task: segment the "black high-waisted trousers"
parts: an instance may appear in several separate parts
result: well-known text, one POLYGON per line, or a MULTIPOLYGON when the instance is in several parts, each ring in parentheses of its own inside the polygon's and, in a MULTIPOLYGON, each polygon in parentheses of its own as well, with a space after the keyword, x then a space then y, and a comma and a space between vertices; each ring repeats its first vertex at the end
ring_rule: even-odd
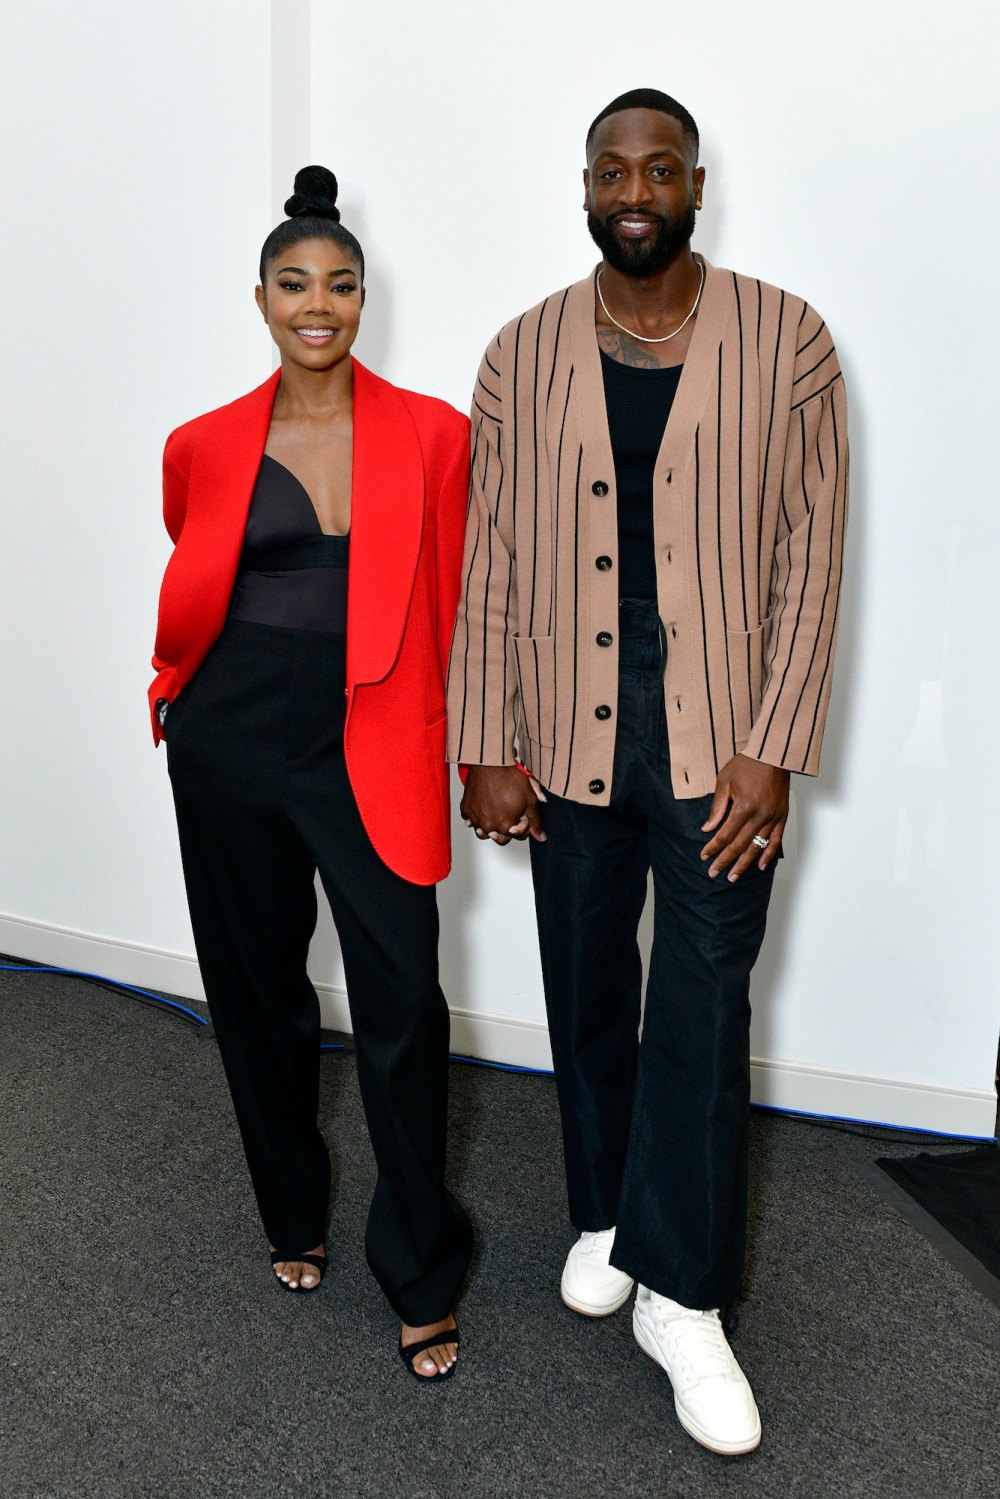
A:
POLYGON ((368 1261, 396 1314, 413 1326, 440 1320, 452 1309, 469 1260, 472 1232, 463 1210, 445 1187, 449 1018, 438 980, 438 918, 434 888, 412 885, 389 870, 371 846, 355 801, 344 762, 345 638, 230 620, 200 670, 169 710, 165 732, 186 885, 198 959, 265 1230, 273 1245, 291 1258, 325 1239, 330 1181, 329 1158, 318 1126, 319 1006, 305 966, 317 912, 314 877, 317 868, 334 916, 344 960, 359 1081, 378 1173, 365 1236, 368 1261))
POLYGON ((739 1293, 744 1260, 749 1109, 749 978, 762 941, 774 865, 761 872, 755 865, 736 883, 710 876, 699 852, 711 835, 701 832, 712 797, 682 800, 673 796, 664 710, 660 629, 655 602, 622 600, 619 618, 620 668, 616 748, 610 807, 585 806, 550 793, 541 811, 548 842, 530 844, 544 982, 564 1135, 570 1214, 579 1230, 617 1229, 611 1262, 653 1290, 694 1309, 718 1308, 739 1293), (654 932, 640 1045, 641 961, 636 937, 651 867, 654 887, 654 932))

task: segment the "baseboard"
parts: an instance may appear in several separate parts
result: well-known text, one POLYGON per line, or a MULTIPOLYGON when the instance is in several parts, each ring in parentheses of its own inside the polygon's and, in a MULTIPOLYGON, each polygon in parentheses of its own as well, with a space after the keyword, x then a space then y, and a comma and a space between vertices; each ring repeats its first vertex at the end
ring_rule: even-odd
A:
POLYGON ((975 1090, 852 1073, 789 1060, 751 1058, 751 1084, 753 1103, 784 1111, 890 1125, 896 1127, 989 1140, 994 1138, 998 1100, 994 1090, 975 1090))
MULTIPOLYGON (((899 1127, 988 1139, 993 1137, 997 1104, 995 1091, 966 1089, 847 1072, 789 1060, 753 1058, 750 1064, 753 1102, 785 1111, 883 1123, 899 1127)), ((191 999, 205 1000, 197 965, 192 955, 63 928, 24 918, 0 915, 0 951, 34 961, 100 974, 119 981, 191 999)), ((451 1045, 454 1053, 521 1067, 550 1071, 552 1063, 546 1025, 540 1022, 452 1007, 451 1045)), ((351 1030, 345 990, 316 981, 324 1026, 343 1031, 351 1030)))

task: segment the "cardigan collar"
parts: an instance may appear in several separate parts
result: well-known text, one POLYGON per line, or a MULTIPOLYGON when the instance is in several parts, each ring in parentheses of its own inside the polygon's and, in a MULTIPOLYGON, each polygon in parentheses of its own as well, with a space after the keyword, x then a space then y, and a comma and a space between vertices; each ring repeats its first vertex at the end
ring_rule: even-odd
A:
MULTIPOLYGON (((691 453, 694 434, 706 402, 717 381, 718 353, 734 303, 730 272, 713 267, 703 255, 699 256, 705 267, 705 284, 692 336, 656 464, 657 476, 672 468, 681 468, 691 453)), ((614 464, 607 419, 603 377, 595 324, 595 289, 598 266, 585 278, 569 287, 566 309, 575 369, 574 393, 581 429, 586 435, 590 451, 602 470, 613 476, 614 464)))

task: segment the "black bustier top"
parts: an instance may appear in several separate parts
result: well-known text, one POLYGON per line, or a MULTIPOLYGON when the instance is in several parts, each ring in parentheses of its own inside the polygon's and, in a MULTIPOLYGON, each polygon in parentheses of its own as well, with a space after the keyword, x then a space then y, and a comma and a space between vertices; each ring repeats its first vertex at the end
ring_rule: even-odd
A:
POLYGON ((267 625, 346 635, 349 535, 324 535, 310 497, 298 479, 283 464, 264 454, 251 499, 240 562, 229 610, 230 618, 267 625))

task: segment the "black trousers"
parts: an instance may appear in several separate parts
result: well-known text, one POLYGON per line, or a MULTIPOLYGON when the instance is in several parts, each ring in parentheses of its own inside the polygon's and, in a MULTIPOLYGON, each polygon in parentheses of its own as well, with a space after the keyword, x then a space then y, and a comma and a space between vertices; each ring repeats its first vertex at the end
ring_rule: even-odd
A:
POLYGON ((454 1304, 472 1249, 467 1216, 445 1187, 449 1018, 438 980, 436 891, 408 883, 387 868, 372 848, 355 803, 344 760, 345 661, 343 637, 230 621, 195 678, 170 708, 165 729, 185 879, 198 959, 264 1226, 273 1245, 291 1257, 325 1239, 330 1181, 330 1161, 317 1124, 319 1069, 319 1005, 305 966, 317 913, 314 879, 317 867, 335 919, 345 967, 360 1088, 379 1174, 365 1234, 368 1262, 398 1316, 415 1326, 442 1319, 454 1304))
POLYGON ((741 1284, 745 1247, 749 1102, 749 977, 762 942, 773 871, 753 868, 734 884, 721 874, 712 880, 698 854, 710 836, 700 831, 712 799, 678 800, 672 792, 663 698, 660 628, 655 602, 623 600, 619 616, 620 674, 616 751, 610 807, 589 807, 548 793, 541 813, 549 841, 530 845, 547 1008, 563 1127, 570 1214, 580 1231, 617 1227, 611 1262, 654 1290, 694 1309, 716 1308, 735 1299, 741 1284), (654 933, 640 1045, 641 963, 637 934, 650 867, 654 885, 654 933))

